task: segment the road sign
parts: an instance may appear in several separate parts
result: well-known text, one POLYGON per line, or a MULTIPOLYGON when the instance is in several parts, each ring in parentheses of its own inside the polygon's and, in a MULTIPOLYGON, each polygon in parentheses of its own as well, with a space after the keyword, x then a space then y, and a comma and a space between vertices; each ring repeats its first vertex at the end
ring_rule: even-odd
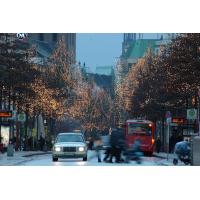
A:
POLYGON ((12 111, 0 111, 0 117, 6 117, 11 118, 12 116, 12 111))
POLYGON ((171 112, 169 111, 167 111, 165 115, 166 118, 171 118, 171 112))
POLYGON ((166 119, 167 124, 170 124, 172 120, 172 118, 170 117, 166 119))
POLYGON ((184 118, 180 117, 173 117, 172 119, 172 123, 180 124, 184 124, 184 120, 185 122, 184 118))
POLYGON ((187 119, 189 119, 193 120, 197 119, 197 110, 195 109, 187 109, 187 119))
POLYGON ((169 111, 167 111, 165 115, 167 124, 170 124, 172 120, 171 116, 171 112, 169 111))
POLYGON ((22 113, 18 114, 18 121, 23 122, 25 122, 26 118, 26 117, 25 113, 22 113))

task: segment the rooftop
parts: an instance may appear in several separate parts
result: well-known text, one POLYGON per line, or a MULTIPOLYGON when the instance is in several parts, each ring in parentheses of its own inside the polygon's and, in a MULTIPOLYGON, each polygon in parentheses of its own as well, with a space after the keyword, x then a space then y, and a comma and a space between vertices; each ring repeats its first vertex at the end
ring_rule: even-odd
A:
POLYGON ((97 66, 95 70, 96 75, 97 74, 104 75, 108 75, 108 76, 112 74, 113 68, 112 66, 97 66))
POLYGON ((144 56, 148 48, 150 48, 154 51, 157 46, 157 43, 155 43, 159 40, 155 39, 138 39, 140 40, 136 40, 132 42, 127 50, 124 54, 124 55, 121 56, 124 58, 131 58, 136 59, 140 58, 144 56))
POLYGON ((38 56, 43 57, 49 57, 53 51, 55 46, 55 44, 51 43, 53 44, 45 42, 44 42, 37 40, 29 40, 29 43, 32 45, 36 45, 37 50, 38 54, 38 56))

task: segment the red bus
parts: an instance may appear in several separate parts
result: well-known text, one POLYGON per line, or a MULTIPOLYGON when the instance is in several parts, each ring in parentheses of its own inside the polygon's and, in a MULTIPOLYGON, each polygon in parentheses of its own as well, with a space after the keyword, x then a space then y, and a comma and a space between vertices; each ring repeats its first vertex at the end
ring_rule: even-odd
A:
POLYGON ((135 140, 139 139, 141 142, 141 149, 145 154, 152 155, 154 149, 155 135, 155 127, 154 123, 148 120, 134 120, 129 119, 131 120, 127 120, 125 124, 125 130, 126 140, 127 144, 129 147, 134 144, 135 140))

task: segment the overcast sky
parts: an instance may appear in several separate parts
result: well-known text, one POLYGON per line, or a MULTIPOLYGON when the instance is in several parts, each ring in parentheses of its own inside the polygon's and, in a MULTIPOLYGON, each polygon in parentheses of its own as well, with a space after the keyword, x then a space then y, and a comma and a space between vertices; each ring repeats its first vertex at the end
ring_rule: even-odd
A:
MULTIPOLYGON (((77 36, 77 62, 86 63, 86 65, 90 70, 94 72, 96 67, 96 66, 113 65, 116 63, 116 58, 117 58, 121 55, 122 49, 123 34, 121 33, 78 33, 77 36)), ((156 33, 150 34, 145 34, 144 33, 143 38, 157 38, 157 34, 156 33)))

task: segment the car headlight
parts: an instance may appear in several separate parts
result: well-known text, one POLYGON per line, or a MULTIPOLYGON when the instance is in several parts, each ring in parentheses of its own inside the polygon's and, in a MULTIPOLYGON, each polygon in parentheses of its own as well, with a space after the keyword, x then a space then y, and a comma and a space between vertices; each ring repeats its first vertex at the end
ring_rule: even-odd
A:
POLYGON ((80 152, 84 151, 84 147, 79 147, 79 149, 78 147, 79 151, 82 151, 80 152))
POLYGON ((55 151, 59 152, 60 150, 61 152, 61 147, 55 147, 55 151))

